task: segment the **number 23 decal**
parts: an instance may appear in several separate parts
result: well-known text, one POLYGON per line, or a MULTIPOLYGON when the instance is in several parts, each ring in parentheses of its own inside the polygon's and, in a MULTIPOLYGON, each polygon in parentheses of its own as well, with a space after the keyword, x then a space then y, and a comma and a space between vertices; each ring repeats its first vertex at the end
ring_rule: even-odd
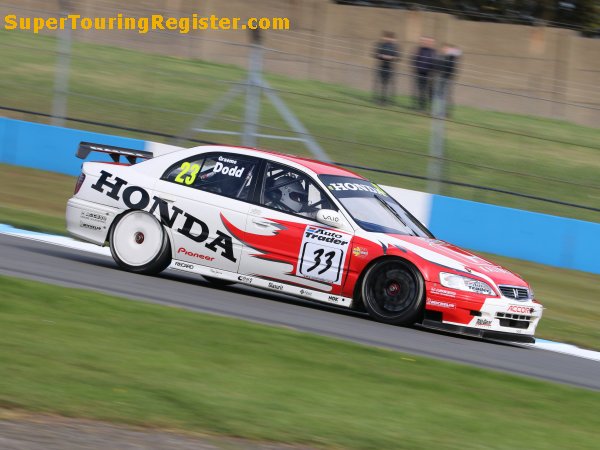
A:
POLYGON ((191 185, 195 180, 200 169, 200 166, 197 164, 191 164, 188 162, 183 162, 181 166, 181 172, 176 176, 175 181, 178 183, 183 183, 187 185, 191 185), (189 172, 189 175, 185 176, 188 172, 189 172))

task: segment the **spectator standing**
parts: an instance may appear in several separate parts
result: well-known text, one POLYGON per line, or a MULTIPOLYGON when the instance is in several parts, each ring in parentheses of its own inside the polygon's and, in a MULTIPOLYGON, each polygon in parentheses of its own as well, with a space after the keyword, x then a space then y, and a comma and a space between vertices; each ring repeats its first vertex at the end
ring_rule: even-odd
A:
POLYGON ((420 45, 415 52, 412 59, 413 72, 414 76, 415 93, 413 96, 413 106, 417 109, 424 111, 429 110, 432 98, 433 82, 434 73, 436 62, 436 53, 434 49, 434 39, 429 37, 420 37, 420 45))
POLYGON ((395 62, 400 59, 400 53, 396 41, 394 32, 384 31, 381 40, 376 44, 375 51, 375 58, 378 62, 378 66, 375 79, 374 100, 381 104, 389 103, 394 95, 395 79, 395 73, 394 68, 395 62))
POLYGON ((451 44, 444 44, 441 53, 437 59, 436 70, 437 70, 436 95, 439 95, 443 106, 442 114, 445 116, 449 116, 453 107, 453 97, 454 81, 456 74, 459 61, 462 54, 461 50, 451 44))

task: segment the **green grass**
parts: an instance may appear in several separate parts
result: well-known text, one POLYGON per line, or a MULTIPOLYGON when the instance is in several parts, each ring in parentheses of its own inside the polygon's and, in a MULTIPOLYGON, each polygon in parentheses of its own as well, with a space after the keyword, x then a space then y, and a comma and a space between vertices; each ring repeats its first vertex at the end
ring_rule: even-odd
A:
MULTIPOLYGON (((597 207, 600 200, 600 129, 584 127, 555 120, 458 107, 452 121, 447 123, 446 157, 454 161, 445 164, 445 174, 449 180, 504 189, 597 207), (509 133, 490 130, 482 127, 498 128, 509 133), (541 140, 522 135, 539 136, 541 140), (564 183, 549 179, 558 179, 568 181, 564 183)), ((69 108, 70 116, 179 135, 188 129, 193 119, 227 91, 231 83, 244 78, 244 71, 237 67, 163 56, 92 44, 75 43, 73 47, 69 108)), ((369 93, 340 85, 268 75, 272 87, 286 91, 280 94, 334 160, 420 175, 426 175, 430 119, 407 110, 408 98, 398 97, 398 107, 384 108, 373 106, 369 93)), ((51 37, 4 31, 0 33, 0 57, 5 61, 0 88, 3 105, 49 112, 51 107, 56 41, 51 37)), ((600 213, 489 192, 446 186, 443 193, 469 199, 600 222, 600 213)), ((239 131, 240 126, 230 121, 243 118, 243 98, 239 98, 208 126, 239 131)), ((428 189, 424 181, 363 171, 377 182, 421 190, 428 189)), ((269 103, 262 102, 262 123, 278 128, 288 128, 269 103)), ((261 146, 292 153, 308 154, 301 144, 261 140, 261 146)), ((157 140, 151 136, 70 123, 70 126, 157 140)), ((238 143, 236 138, 205 135, 207 139, 216 139, 225 143, 238 143)), ((31 116, 12 115, 32 121, 31 116)))
POLYGON ((545 307, 542 319, 536 331, 536 336, 541 338, 574 344, 589 348, 600 349, 600 275, 583 272, 557 268, 501 256, 483 254, 491 259, 521 275, 533 286, 536 297, 545 307))
POLYGON ((600 417, 600 393, 596 392, 353 344, 303 333, 111 297, 104 295, 0 276, 1 297, 0 302, 0 407, 137 424, 152 427, 167 427, 328 448, 369 449, 404 448, 532 448, 596 448, 600 417))
POLYGON ((0 164, 0 223, 5 223, 19 227, 37 231, 44 231, 66 235, 65 212, 67 200, 72 196, 77 178, 46 171, 39 171, 22 167, 0 164))
MULTIPOLYGON (((547 309, 537 331, 537 337, 568 342, 590 348, 600 349, 600 276, 588 273, 556 268, 494 255, 488 255, 491 259, 520 274, 533 285, 536 294, 547 309)), ((0 164, 0 223, 6 223, 27 229, 65 234, 64 212, 67 200, 71 198, 76 178, 68 176, 25 168, 0 164), (39 179, 44 179, 44 189, 37 188, 39 179)))

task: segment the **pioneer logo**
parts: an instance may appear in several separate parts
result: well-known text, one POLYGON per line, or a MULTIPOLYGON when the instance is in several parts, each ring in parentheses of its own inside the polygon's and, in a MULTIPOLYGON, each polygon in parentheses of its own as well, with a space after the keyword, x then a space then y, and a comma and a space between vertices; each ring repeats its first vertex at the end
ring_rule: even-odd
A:
POLYGON ((192 264, 186 263, 178 261, 176 261, 175 264, 175 266, 180 268, 193 270, 196 267, 192 264))
POLYGON ((146 210, 153 215, 158 208, 161 223, 169 228, 175 228, 175 223, 179 220, 179 226, 175 229, 179 233, 197 243, 203 243, 206 248, 215 253, 221 248, 221 256, 233 262, 237 261, 233 252, 233 245, 231 236, 219 230, 215 231, 218 236, 209 242, 205 242, 209 239, 210 231, 208 225, 201 220, 175 206, 171 205, 160 197, 154 196, 151 201, 149 193, 142 187, 131 185, 123 188, 130 183, 120 177, 113 177, 111 173, 101 170, 99 179, 90 187, 116 201, 122 200, 127 209, 146 210))
POLYGON ((215 258, 198 253, 190 251, 183 247, 179 247, 177 254, 183 254, 188 257, 192 258, 201 259, 199 260, 213 261, 215 258))
POLYGON ((252 284, 253 280, 253 278, 248 276, 243 275, 239 275, 241 276, 238 276, 238 280, 241 282, 249 284, 252 284))
POLYGON ((284 286, 283 285, 270 282, 269 281, 268 286, 269 288, 277 290, 282 291, 284 286))

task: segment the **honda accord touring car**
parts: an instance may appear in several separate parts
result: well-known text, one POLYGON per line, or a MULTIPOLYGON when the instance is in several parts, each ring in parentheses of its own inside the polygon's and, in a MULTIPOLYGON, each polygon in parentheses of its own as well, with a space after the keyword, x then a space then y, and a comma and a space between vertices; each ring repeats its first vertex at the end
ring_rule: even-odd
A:
POLYGON ((108 153, 113 162, 84 162, 73 196, 68 202, 66 213, 68 231, 75 237, 101 246, 108 245, 115 261, 122 269, 143 274, 156 274, 168 268, 198 274, 215 284, 241 283, 306 299, 364 311, 374 319, 388 324, 407 325, 416 324, 486 338, 531 342, 543 309, 526 281, 503 267, 436 238, 394 198, 378 185, 357 174, 334 165, 293 156, 247 148, 219 146, 204 146, 188 149, 171 149, 154 153, 81 142, 77 155, 84 159, 92 152, 108 153))

